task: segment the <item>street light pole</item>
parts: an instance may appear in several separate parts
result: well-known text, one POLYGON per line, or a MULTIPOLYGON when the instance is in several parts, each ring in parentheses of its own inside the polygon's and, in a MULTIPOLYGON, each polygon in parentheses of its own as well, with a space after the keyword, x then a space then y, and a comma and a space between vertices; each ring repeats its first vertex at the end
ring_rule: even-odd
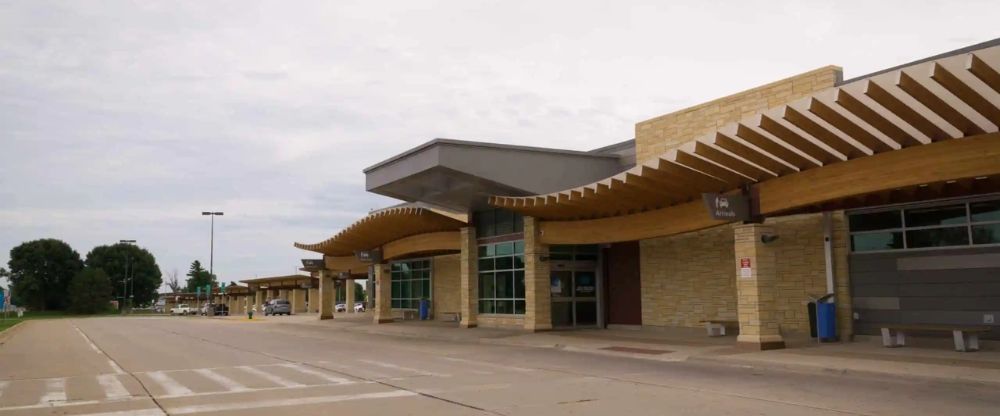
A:
MULTIPOLYGON (((214 217, 224 215, 224 212, 216 212, 202 211, 202 216, 211 216, 211 226, 210 249, 210 280, 214 275, 214 217)), ((207 299, 211 299, 211 288, 210 286, 207 295, 207 299)))
MULTIPOLYGON (((132 299, 134 299, 134 270, 131 265, 130 253, 127 253, 127 261, 125 277, 123 280, 123 303, 122 308, 124 313, 125 307, 125 302, 128 301, 128 309, 131 310, 132 306, 132 299), (126 285, 126 283, 131 283, 131 290, 126 285), (131 298, 129 298, 129 292, 131 292, 131 298)), ((119 244, 135 244, 136 240, 120 240, 119 244)))

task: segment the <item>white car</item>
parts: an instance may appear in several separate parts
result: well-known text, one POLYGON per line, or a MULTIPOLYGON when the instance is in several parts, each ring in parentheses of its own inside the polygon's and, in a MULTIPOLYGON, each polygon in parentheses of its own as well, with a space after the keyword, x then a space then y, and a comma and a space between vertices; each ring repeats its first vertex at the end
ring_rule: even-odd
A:
POLYGON ((354 311, 358 313, 365 312, 365 306, 363 302, 356 302, 354 306, 354 311))
POLYGON ((346 304, 340 303, 335 305, 335 312, 346 312, 346 304))
POLYGON ((170 315, 185 315, 194 314, 197 312, 187 304, 180 304, 175 307, 170 309, 170 315))

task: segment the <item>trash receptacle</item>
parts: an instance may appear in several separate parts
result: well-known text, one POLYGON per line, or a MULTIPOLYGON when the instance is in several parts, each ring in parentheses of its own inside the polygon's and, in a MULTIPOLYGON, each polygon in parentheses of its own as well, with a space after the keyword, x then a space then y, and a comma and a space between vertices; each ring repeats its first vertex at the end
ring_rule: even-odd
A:
POLYGON ((421 299, 419 303, 419 320, 428 320, 429 318, 430 301, 426 299, 421 299))
POLYGON ((826 301, 834 294, 829 294, 817 300, 816 306, 817 326, 817 334, 819 342, 832 342, 837 340, 836 327, 836 307, 835 303, 826 301))

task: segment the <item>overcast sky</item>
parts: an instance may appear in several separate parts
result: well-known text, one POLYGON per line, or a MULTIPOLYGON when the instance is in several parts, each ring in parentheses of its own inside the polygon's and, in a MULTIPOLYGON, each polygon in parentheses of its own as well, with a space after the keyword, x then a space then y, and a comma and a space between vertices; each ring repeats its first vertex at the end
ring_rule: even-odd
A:
POLYGON ((226 211, 216 223, 215 270, 223 281, 294 272, 300 258, 319 256, 293 248, 292 241, 319 242, 373 209, 396 202, 364 192, 363 168, 436 137, 585 150, 632 138, 635 122, 828 64, 844 66, 845 79, 1000 36, 997 1, 728 1, 603 1, 324 1, 61 2, 0 0, 0 265, 6 266, 10 249, 21 242, 41 238, 65 239, 83 256, 94 246, 132 238, 154 253, 165 275, 176 268, 183 276, 192 260, 209 261, 209 218, 200 216, 202 210, 226 211))

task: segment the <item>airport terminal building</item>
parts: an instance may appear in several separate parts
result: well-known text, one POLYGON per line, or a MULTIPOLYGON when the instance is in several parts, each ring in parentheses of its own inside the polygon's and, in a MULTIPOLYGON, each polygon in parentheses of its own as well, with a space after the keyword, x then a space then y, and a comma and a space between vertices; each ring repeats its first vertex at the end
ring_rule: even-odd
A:
MULTIPOLYGON (((780 348, 787 336, 810 333, 809 302, 832 292, 839 338, 876 333, 883 324, 997 325, 1000 311, 1000 39, 845 81, 840 68, 828 66, 635 124, 635 138, 589 152, 436 139, 365 169, 367 190, 406 202, 371 213, 324 241, 295 246, 322 255, 324 267, 314 270, 320 293, 336 279, 370 278, 374 319, 381 323, 411 317, 426 299, 433 319, 454 320, 462 327, 504 327, 533 331, 565 328, 644 327, 700 327, 704 321, 732 322, 739 329, 738 343, 753 348, 780 348)), ((1000 325, 983 338, 1000 339, 1000 325)))

